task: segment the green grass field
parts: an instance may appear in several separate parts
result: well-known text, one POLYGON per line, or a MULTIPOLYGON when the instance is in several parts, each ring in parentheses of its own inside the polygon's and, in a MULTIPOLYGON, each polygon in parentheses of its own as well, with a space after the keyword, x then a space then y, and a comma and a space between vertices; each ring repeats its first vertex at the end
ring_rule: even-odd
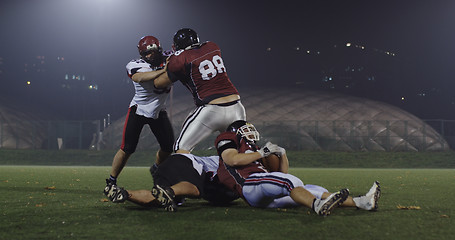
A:
MULTIPOLYGON (((385 239, 454 239, 455 233, 455 169, 427 169, 319 168, 292 168, 291 173, 301 178, 304 182, 324 186, 330 190, 337 190, 347 186, 353 195, 364 194, 376 179, 381 182, 382 194, 378 212, 370 212, 353 209, 337 209, 328 217, 317 216, 306 208, 286 209, 257 209, 249 207, 239 199, 230 207, 215 207, 207 205, 203 200, 190 199, 175 213, 166 212, 161 209, 146 209, 128 202, 120 204, 106 202, 102 192, 110 167, 104 166, 81 167, 59 166, 10 166, 2 165, 0 169, 0 206, 1 210, 0 231, 0 239, 197 239, 385 239), (421 208, 405 210, 396 206, 415 207, 421 208)), ((151 189, 152 180, 147 167, 126 167, 118 183, 128 189, 151 189)))

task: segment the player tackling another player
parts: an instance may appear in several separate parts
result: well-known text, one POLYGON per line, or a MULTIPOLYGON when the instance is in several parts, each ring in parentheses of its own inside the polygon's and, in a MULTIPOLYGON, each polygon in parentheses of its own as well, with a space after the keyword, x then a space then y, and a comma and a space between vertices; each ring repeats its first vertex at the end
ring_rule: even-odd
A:
POLYGON ((166 66, 167 74, 161 75, 154 80, 155 86, 159 88, 164 88, 169 86, 176 81, 180 81, 192 94, 196 107, 187 117, 182 125, 182 129, 174 145, 174 151, 178 153, 190 153, 196 145, 214 132, 223 132, 229 124, 237 120, 246 120, 246 114, 245 109, 241 102, 239 93, 230 80, 227 74, 227 70, 221 55, 221 51, 217 44, 210 41, 204 42, 200 42, 198 34, 192 29, 184 28, 177 31, 173 38, 173 46, 176 52, 168 58, 168 62, 166 66))
MULTIPOLYGON (((299 178, 287 173, 289 162, 284 148, 268 142, 262 149, 255 144, 259 139, 259 133, 253 125, 241 120, 233 123, 228 127, 227 131, 220 134, 216 140, 216 147, 219 155, 216 175, 220 182, 232 192, 231 196, 236 194, 252 207, 267 208, 285 208, 303 206, 310 208, 318 215, 327 216, 337 207, 354 207, 370 211, 377 210, 381 191, 377 180, 365 195, 357 197, 350 197, 348 189, 342 189, 338 192, 332 193, 320 186, 309 184, 305 185, 299 178), (279 155, 283 165, 284 172, 269 172, 262 164, 260 160, 273 153, 279 155)), ((200 192, 195 190, 196 194, 182 194, 179 187, 174 183, 160 183, 159 179, 155 178, 155 186, 147 194, 148 200, 153 201, 168 211, 177 211, 178 196, 189 196, 196 197, 200 196, 200 192)), ((110 198, 113 202, 122 202, 126 200, 138 203, 137 197, 132 191, 129 196, 127 190, 122 190, 114 193, 110 198)), ((180 182, 186 183, 183 189, 202 189, 196 184, 187 185, 189 178, 180 178, 180 182)), ((174 174, 159 175, 163 178, 179 175, 179 170, 174 170, 174 174)), ((166 165, 167 161, 162 165, 172 170, 172 164, 166 165)), ((212 155, 211 160, 212 171, 214 158, 212 155)), ((162 171, 160 166, 156 172, 162 171)), ((210 161, 201 161, 206 164, 210 161)))
POLYGON ((354 207, 370 211, 377 209, 381 191, 377 180, 365 195, 357 197, 349 197, 349 190, 345 188, 333 193, 321 186, 305 184, 297 177, 288 173, 289 163, 285 149, 268 141, 261 149, 257 144, 260 135, 253 124, 246 122, 245 109, 241 103, 238 92, 228 78, 219 47, 215 43, 209 42, 200 43, 198 36, 194 30, 186 28, 178 30, 174 37, 173 47, 177 51, 168 58, 164 66, 161 47, 157 39, 155 44, 145 45, 145 53, 141 53, 141 41, 138 47, 142 58, 127 64, 128 73, 135 83, 136 94, 129 109, 135 111, 132 116, 143 115, 152 123, 145 121, 131 123, 128 115, 125 125, 124 142, 129 139, 132 144, 127 148, 123 145, 114 159, 110 178, 107 183, 104 193, 112 202, 123 202, 127 200, 145 206, 160 206, 169 211, 176 211, 183 198, 187 197, 198 198, 202 197, 214 203, 228 203, 239 197, 252 207, 267 208, 282 208, 302 206, 310 208, 318 215, 327 216, 337 207, 354 207), (161 147, 157 154, 156 165, 150 169, 155 180, 152 190, 126 190, 117 186, 115 181, 129 156, 135 149, 140 131, 145 123, 151 124, 161 117, 162 121, 155 123, 165 127, 156 132, 150 125, 161 147), (173 137, 172 129, 162 106, 171 85, 179 79, 191 92, 197 107, 185 120, 180 134, 174 145, 174 154, 163 162, 170 153, 169 144, 173 137), (189 154, 196 144, 215 131, 220 132, 214 143, 219 156, 200 157, 189 154), (156 96, 154 102, 147 101, 140 110, 140 93, 147 89, 140 83, 146 83, 156 96), (262 161, 272 154, 278 155, 279 163, 278 172, 267 169, 262 161), (127 138, 126 132, 132 134, 133 138, 127 138))

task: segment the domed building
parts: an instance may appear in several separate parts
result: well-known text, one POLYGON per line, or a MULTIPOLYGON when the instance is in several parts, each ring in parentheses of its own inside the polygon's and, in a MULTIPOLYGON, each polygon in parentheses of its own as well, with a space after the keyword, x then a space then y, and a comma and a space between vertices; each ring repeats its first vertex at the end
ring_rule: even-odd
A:
MULTIPOLYGON (((261 142, 272 141, 290 150, 362 151, 442 151, 449 150, 449 146, 442 136, 424 122, 415 116, 399 108, 380 102, 341 94, 318 91, 312 91, 271 89, 265 90, 241 91, 242 102, 246 109, 248 121, 254 124, 261 134, 261 142)), ((179 95, 175 95, 168 102, 168 111, 174 126, 175 136, 180 132, 181 125, 185 118, 195 107, 190 95, 186 93, 179 95)), ((124 118, 114 121, 103 133, 104 147, 117 148, 120 144, 124 118)), ((138 148, 156 149, 158 144, 148 128, 144 126, 138 148)), ((196 146, 196 149, 212 149, 216 134, 196 146)))

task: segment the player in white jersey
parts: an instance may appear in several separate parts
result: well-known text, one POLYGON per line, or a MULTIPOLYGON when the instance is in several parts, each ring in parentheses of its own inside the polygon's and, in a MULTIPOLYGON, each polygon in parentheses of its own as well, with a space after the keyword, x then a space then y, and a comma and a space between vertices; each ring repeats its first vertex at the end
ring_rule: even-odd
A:
POLYGON ((152 190, 125 190, 122 188, 118 188, 112 191, 108 194, 108 198, 115 203, 123 202, 127 200, 140 205, 148 207, 154 206, 158 207, 161 206, 170 211, 177 211, 177 200, 184 197, 199 198, 201 197, 213 204, 220 205, 225 205, 238 198, 239 196, 227 188, 219 182, 216 174, 219 162, 219 156, 214 156, 202 157, 189 154, 173 154, 164 162, 158 167, 154 175, 154 186, 152 190))
POLYGON ((114 157, 109 177, 106 181, 105 195, 117 188, 116 184, 117 178, 126 164, 130 156, 135 152, 139 139, 142 128, 147 124, 155 136, 160 146, 156 156, 155 164, 159 164, 165 160, 173 151, 174 136, 173 129, 165 109, 165 105, 171 86, 159 89, 155 88, 153 80, 165 72, 165 59, 162 48, 158 39, 152 36, 144 36, 139 40, 138 48, 141 58, 132 60, 126 65, 127 73, 132 80, 135 88, 135 94, 129 106, 129 109, 125 121, 121 146, 114 157))

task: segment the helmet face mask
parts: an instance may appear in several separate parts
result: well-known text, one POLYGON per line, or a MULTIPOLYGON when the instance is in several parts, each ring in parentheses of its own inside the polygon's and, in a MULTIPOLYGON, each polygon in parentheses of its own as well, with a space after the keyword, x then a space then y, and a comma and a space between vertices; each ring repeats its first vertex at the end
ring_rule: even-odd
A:
POLYGON ((150 51, 143 53, 145 54, 141 56, 144 60, 154 66, 159 66, 162 62, 163 64, 163 57, 162 52, 154 50, 155 51, 150 51))
POLYGON ((176 32, 173 38, 173 47, 175 51, 187 48, 187 47, 200 42, 198 35, 195 31, 189 28, 182 28, 176 32))
POLYGON ((256 129, 253 124, 247 123, 246 124, 242 126, 237 130, 237 134, 240 135, 248 141, 250 142, 254 142, 259 141, 260 137, 260 135, 258 131, 256 129))
POLYGON ((251 143, 254 143, 260 139, 260 135, 256 128, 255 129, 254 125, 243 120, 238 120, 229 125, 229 126, 226 131, 234 132, 239 138, 243 138, 247 141, 251 143))
POLYGON ((164 60, 162 48, 158 39, 152 36, 145 36, 140 39, 140 40, 137 47, 142 59, 154 66, 158 66, 162 64, 164 60))

